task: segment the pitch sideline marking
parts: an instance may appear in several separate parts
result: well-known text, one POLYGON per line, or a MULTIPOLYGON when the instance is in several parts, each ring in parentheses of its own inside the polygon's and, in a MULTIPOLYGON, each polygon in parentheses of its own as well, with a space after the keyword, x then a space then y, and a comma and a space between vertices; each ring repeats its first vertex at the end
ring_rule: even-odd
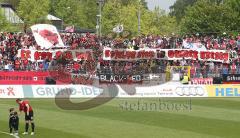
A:
POLYGON ((12 137, 17 138, 21 138, 18 136, 14 135, 10 135, 11 134, 6 132, 0 131, 0 133, 12 136, 12 137))

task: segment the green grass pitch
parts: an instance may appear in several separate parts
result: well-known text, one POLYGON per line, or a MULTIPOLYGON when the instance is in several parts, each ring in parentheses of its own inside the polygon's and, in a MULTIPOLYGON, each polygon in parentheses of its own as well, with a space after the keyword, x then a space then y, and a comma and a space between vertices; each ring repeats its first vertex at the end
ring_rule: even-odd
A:
MULTIPOLYGON (((191 100, 191 110, 181 110, 177 111, 173 110, 147 110, 147 108, 138 110, 136 107, 134 110, 128 110, 121 108, 121 105, 126 102, 133 104, 138 102, 140 99, 115 99, 107 104, 85 111, 68 111, 60 109, 56 106, 53 99, 30 99, 30 102, 34 109, 35 114, 36 132, 34 137, 29 135, 25 136, 21 135, 24 130, 24 114, 20 115, 20 138, 222 138, 220 137, 229 138, 240 138, 240 98, 200 98, 191 100)), ((18 108, 14 99, 0 99, 0 132, 8 132, 8 108, 13 107, 18 108)), ((166 102, 171 102, 177 104, 183 103, 190 99, 174 98, 176 99, 161 98, 166 102)), ((160 99, 153 98, 151 99, 141 99, 141 103, 156 103, 160 99)), ((0 133, 0 138, 14 138, 6 134, 0 133)))

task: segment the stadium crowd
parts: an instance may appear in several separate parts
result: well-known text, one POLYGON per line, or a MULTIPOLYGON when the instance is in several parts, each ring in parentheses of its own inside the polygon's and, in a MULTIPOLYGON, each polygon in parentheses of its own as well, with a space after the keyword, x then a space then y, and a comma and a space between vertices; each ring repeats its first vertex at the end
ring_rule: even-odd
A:
MULTIPOLYGON (((187 35, 183 37, 175 35, 170 37, 164 36, 163 37, 150 35, 138 37, 131 39, 123 38, 114 39, 106 37, 98 39, 96 35, 87 33, 87 34, 64 33, 60 34, 64 44, 70 47, 67 49, 92 49, 94 57, 94 61, 75 61, 71 60, 67 62, 66 70, 75 73, 85 73, 93 71, 97 67, 98 71, 104 72, 125 73, 161 73, 165 72, 167 66, 191 66, 191 77, 195 78, 219 76, 222 74, 240 74, 240 60, 237 58, 240 53, 240 34, 237 36, 224 35, 220 36, 187 35), (105 61, 101 58, 104 46, 105 47, 127 49, 133 49, 137 50, 143 48, 156 49, 154 48, 163 49, 184 49, 183 42, 194 43, 201 43, 209 50, 229 50, 234 51, 237 53, 230 63, 211 62, 195 60, 185 60, 185 59, 173 61, 161 60, 148 60, 124 61, 105 61)), ((51 61, 47 58, 40 62, 32 62, 25 58, 23 59, 17 56, 19 49, 41 50, 41 47, 37 45, 36 41, 31 33, 26 34, 22 33, 0 33, 0 70, 7 71, 45 71, 49 69, 49 67, 55 59, 51 61)))

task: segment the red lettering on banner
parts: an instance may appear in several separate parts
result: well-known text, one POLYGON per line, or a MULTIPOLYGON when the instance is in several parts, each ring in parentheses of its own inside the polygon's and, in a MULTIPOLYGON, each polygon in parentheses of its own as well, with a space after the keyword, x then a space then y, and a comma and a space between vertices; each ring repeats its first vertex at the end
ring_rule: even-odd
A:
POLYGON ((213 83, 213 78, 194 78, 192 79, 191 80, 191 84, 194 85, 212 85, 213 83))
POLYGON ((80 52, 76 52, 76 57, 78 60, 82 60, 87 59, 87 57, 85 53, 80 52))
POLYGON ((205 59, 205 52, 200 52, 200 57, 201 59, 205 59))
POLYGON ((71 51, 68 51, 64 52, 64 58, 68 60, 69 60, 73 59, 72 52, 71 51))
POLYGON ((221 52, 220 55, 220 60, 224 60, 224 53, 221 52))
POLYGON ((28 58, 26 59, 31 58, 30 53, 31 55, 31 51, 29 50, 21 50, 21 58, 28 58))
POLYGON ((226 62, 229 58, 229 54, 228 53, 224 53, 223 56, 223 58, 226 62))
POLYGON ((47 55, 47 53, 46 52, 42 52, 41 54, 41 58, 44 59, 46 59, 47 55))
POLYGON ((215 59, 215 57, 216 53, 212 52, 211 53, 211 57, 210 55, 211 59, 215 59))
POLYGON ((174 56, 176 58, 180 58, 180 54, 179 56, 180 52, 179 50, 176 50, 174 56))
POLYGON ((141 58, 142 56, 142 51, 138 51, 137 54, 137 58, 141 58))
POLYGON ((174 51, 173 50, 169 50, 168 53, 168 57, 170 58, 174 58, 174 51))
POLYGON ((115 53, 116 54, 115 57, 117 59, 124 59, 125 55, 124 56, 124 51, 120 51, 116 50, 115 53))
POLYGON ((196 51, 193 52, 193 57, 196 59, 198 59, 198 52, 196 51))
POLYGON ((187 57, 188 57, 188 51, 181 50, 179 54, 180 58, 187 57))
POLYGON ((143 51, 142 58, 148 57, 148 52, 147 51, 143 51))
POLYGON ((221 54, 219 52, 215 52, 217 53, 214 53, 214 58, 212 59, 219 60, 221 59, 221 54))
POLYGON ((114 56, 116 55, 114 50, 110 52, 110 57, 112 58, 116 57, 114 56))
POLYGON ((148 56, 148 52, 144 51, 142 51, 142 57, 140 58, 144 58, 148 56))
MULTIPOLYGON (((0 80, 0 84, 3 85, 20 85, 18 84, 25 85, 41 85, 45 84, 45 78, 49 76, 49 72, 45 72, 29 71, 16 71, 12 72, 0 72, 1 73, 0 80), (36 78, 36 75, 38 79, 34 79, 36 78)), ((67 84, 71 83, 71 78, 68 78, 71 76, 68 76, 62 73, 62 71, 60 75, 58 72, 55 71, 50 73, 51 75, 55 80, 56 80, 57 84, 61 84, 65 83, 67 84), (54 75, 51 74, 56 74, 54 75)), ((12 95, 15 94, 11 87, 6 92, 6 94, 12 95)))
POLYGON ((126 58, 129 59, 135 59, 136 53, 135 51, 126 51, 126 58))
POLYGON ((218 52, 213 50, 211 51, 204 51, 186 50, 187 49, 181 50, 162 49, 160 50, 156 49, 150 50, 139 50, 135 51, 127 50, 119 50, 115 49, 117 50, 104 50, 105 54, 105 58, 107 58, 110 56, 112 60, 125 60, 129 59, 133 60, 142 59, 149 59, 156 58, 158 59, 166 57, 166 59, 170 60, 186 58, 187 59, 196 60, 196 59, 200 60, 215 61, 223 61, 223 60, 227 61, 229 60, 229 56, 228 53, 222 52, 218 52), (163 54, 167 52, 167 55, 163 54))
POLYGON ((191 50, 189 51, 184 51, 184 56, 182 57, 188 57, 192 58, 192 51, 191 50))
POLYGON ((111 51, 109 50, 105 50, 105 57, 107 58, 111 56, 111 51))
POLYGON ((155 53, 153 51, 149 51, 149 58, 151 58, 151 59, 155 57, 155 53))
POLYGON ((56 54, 56 59, 58 59, 62 56, 62 52, 61 51, 57 51, 56 54))
MULTIPOLYGON (((186 58, 190 58, 197 59, 198 57, 198 52, 196 51, 189 50, 191 51, 183 50, 174 50, 176 51, 172 50, 169 50, 168 53, 168 57, 171 58, 180 58, 178 59, 186 58)), ((153 55, 150 56, 154 57, 154 52, 153 55)))
POLYGON ((40 53, 39 52, 35 52, 34 55, 34 59, 36 60, 40 60, 40 53))
POLYGON ((210 59, 211 55, 211 53, 210 52, 206 52, 205 55, 206 59, 210 59))
POLYGON ((37 50, 34 54, 34 59, 37 60, 43 60, 47 58, 47 56, 49 60, 50 59, 51 61, 52 57, 52 53, 50 52, 37 52, 37 50))

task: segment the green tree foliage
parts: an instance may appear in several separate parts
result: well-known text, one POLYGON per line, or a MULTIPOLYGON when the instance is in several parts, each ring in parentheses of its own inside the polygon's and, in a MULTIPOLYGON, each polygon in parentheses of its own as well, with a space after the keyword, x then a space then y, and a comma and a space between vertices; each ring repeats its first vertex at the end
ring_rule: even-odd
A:
POLYGON ((187 8, 186 13, 184 17, 181 22, 181 28, 182 32, 193 33, 200 33, 198 32, 209 33, 222 32, 236 30, 238 26, 237 20, 238 21, 239 20, 238 15, 238 13, 229 6, 226 6, 228 5, 217 2, 212 2, 208 0, 200 0, 197 2, 191 7, 187 8))
POLYGON ((197 0, 176 0, 176 1, 170 8, 170 14, 171 16, 175 16, 178 23, 182 20, 181 19, 185 16, 185 11, 187 8, 188 7, 193 5, 197 0))
MULTIPOLYGON (((186 9, 189 7, 191 7, 198 1, 200 0, 176 0, 176 2, 171 6, 170 7, 170 14, 171 16, 175 16, 177 20, 178 24, 181 20, 185 15, 186 9)), ((218 4, 218 5, 222 3, 223 3, 224 0, 206 0, 211 3, 218 4)))
POLYGON ((175 17, 171 17, 164 12, 164 11, 159 8, 157 8, 153 11, 151 11, 145 8, 143 4, 137 0, 136 0, 134 4, 133 1, 127 5, 123 3, 118 0, 115 0, 110 2, 110 1, 105 4, 103 12, 103 32, 106 34, 111 33, 113 28, 119 24, 125 25, 124 26, 124 30, 128 31, 134 36, 138 35, 138 15, 139 9, 140 7, 141 19, 141 34, 169 34, 173 32, 176 32, 176 22, 175 17))
POLYGON ((103 32, 106 34, 110 33, 111 31, 115 26, 116 25, 120 23, 120 20, 119 15, 122 13, 120 12, 122 11, 118 10, 122 8, 121 2, 120 4, 117 0, 112 0, 114 1, 108 2, 104 5, 104 9, 102 14, 103 14, 102 18, 103 28, 103 32))
POLYGON ((240 0, 226 0, 225 3, 226 5, 232 7, 234 11, 235 10, 239 15, 239 19, 240 17, 240 0))
POLYGON ((149 15, 146 15, 146 17, 143 16, 145 21, 146 21, 146 28, 143 28, 143 31, 145 31, 145 34, 154 34, 165 35, 169 35, 173 33, 177 33, 178 32, 177 25, 175 17, 172 17, 165 13, 165 11, 164 11, 158 7, 157 6, 154 10, 154 11, 149 12, 149 15))
POLYGON ((20 0, 19 5, 17 9, 18 15, 23 19, 25 26, 25 30, 27 26, 34 24, 44 22, 42 21, 46 20, 46 17, 49 11, 50 1, 48 0, 20 0))
POLYGON ((9 24, 6 19, 1 9, 0 11, 0 29, 1 31, 5 31, 6 28, 8 28, 9 24))
POLYGON ((50 13, 64 20, 64 26, 70 25, 74 25, 79 27, 82 28, 95 28, 96 24, 97 6, 97 5, 96 1, 90 0, 52 0, 51 3, 51 8, 50 13))
POLYGON ((85 22, 88 23, 84 26, 82 27, 86 28, 90 28, 94 29, 96 26, 96 16, 98 13, 98 9, 97 4, 95 0, 81 0, 81 4, 83 5, 83 10, 85 17, 86 15, 86 19, 85 22))
POLYGON ((77 0, 55 0, 53 4, 54 15, 64 20, 64 24, 66 25, 70 24, 71 25, 81 26, 85 25, 86 16, 84 16, 83 11, 83 5, 80 5, 79 1, 77 0))

